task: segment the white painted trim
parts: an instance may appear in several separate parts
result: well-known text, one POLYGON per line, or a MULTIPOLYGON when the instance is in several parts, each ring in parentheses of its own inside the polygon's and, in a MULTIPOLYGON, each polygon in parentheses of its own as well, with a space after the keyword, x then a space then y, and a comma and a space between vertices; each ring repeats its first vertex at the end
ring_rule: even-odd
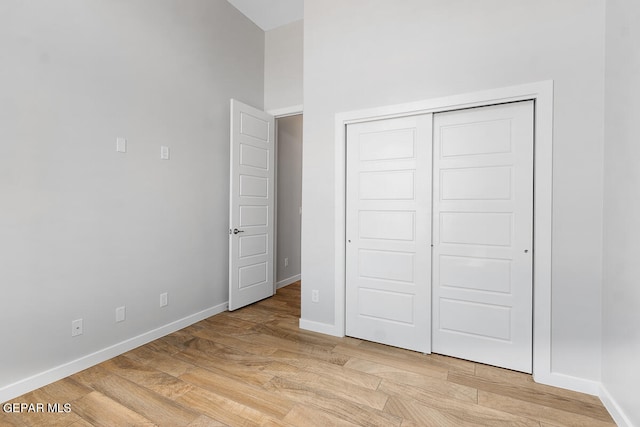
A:
POLYGON ((346 330, 345 320, 346 312, 345 302, 346 298, 346 133, 347 117, 343 117, 339 114, 336 115, 335 130, 335 138, 336 144, 334 156, 335 174, 335 178, 334 182, 335 206, 334 216, 335 222, 335 259, 334 324, 339 336, 345 336, 346 330))
MULTIPOLYGON (((346 133, 345 128, 347 124, 418 114, 431 113, 524 100, 535 100, 534 193, 534 297, 533 374, 543 382, 547 379, 554 378, 551 374, 551 274, 552 192, 553 97, 553 80, 545 81, 396 105, 339 113, 335 117, 335 286, 335 310, 334 327, 337 336, 344 336, 345 330, 345 212, 346 133)), ((565 382, 570 386, 575 383, 565 382)))
POLYGON ((0 388, 0 402, 5 402, 29 392, 69 376, 110 359, 145 344, 179 330, 212 316, 228 310, 228 301, 193 314, 137 336, 128 339, 66 363, 0 388))
POLYGON ((604 385, 600 385, 600 391, 599 396, 603 404, 607 410, 614 420, 618 427, 631 427, 634 425, 629 418, 622 409, 617 403, 613 397, 609 392, 604 385))
POLYGON ((279 108, 266 111, 266 113, 270 114, 276 118, 280 118, 294 115, 303 114, 303 105, 302 104, 298 105, 292 106, 287 107, 279 108))
POLYGON ((299 328, 309 331, 340 337, 344 337, 344 331, 340 332, 335 325, 308 320, 300 318, 299 321, 299 328))
POLYGON ((300 274, 298 274, 282 280, 277 282, 276 287, 277 285, 277 290, 278 289, 291 284, 302 279, 300 274))
POLYGON ((274 207, 273 211, 274 219, 274 226, 272 243, 273 259, 274 261, 272 278, 273 288, 273 294, 274 296, 278 288, 277 283, 277 277, 278 255, 277 251, 278 235, 278 173, 279 169, 278 162, 279 151, 278 136, 278 120, 277 121, 274 115, 274 190, 273 194, 274 200, 274 207))

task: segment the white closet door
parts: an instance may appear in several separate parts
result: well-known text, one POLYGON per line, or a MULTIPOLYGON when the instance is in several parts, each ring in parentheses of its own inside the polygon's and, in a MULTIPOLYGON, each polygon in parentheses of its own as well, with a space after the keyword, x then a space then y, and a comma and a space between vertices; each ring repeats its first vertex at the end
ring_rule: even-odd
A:
POLYGON ((423 352, 430 352, 430 303, 431 161, 432 114, 347 125, 346 300, 346 333, 350 336, 423 352))
POLYGON ((532 277, 533 193, 533 101, 515 103, 434 114, 433 241, 433 352, 530 373, 532 369, 532 277))

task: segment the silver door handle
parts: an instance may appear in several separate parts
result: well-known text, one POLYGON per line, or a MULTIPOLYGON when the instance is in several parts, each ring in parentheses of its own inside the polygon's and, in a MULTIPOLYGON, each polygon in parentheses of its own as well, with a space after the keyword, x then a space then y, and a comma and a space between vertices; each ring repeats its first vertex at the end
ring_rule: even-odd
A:
POLYGON ((234 235, 239 233, 243 233, 244 231, 245 230, 240 230, 236 228, 235 229, 234 227, 233 232, 234 235))

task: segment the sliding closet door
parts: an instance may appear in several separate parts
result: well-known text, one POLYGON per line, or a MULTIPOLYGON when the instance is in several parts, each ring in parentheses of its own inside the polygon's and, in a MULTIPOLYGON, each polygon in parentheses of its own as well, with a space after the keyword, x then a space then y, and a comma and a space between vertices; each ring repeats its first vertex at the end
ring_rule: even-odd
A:
POLYGON ((346 335, 423 352, 430 352, 430 339, 431 222, 431 157, 432 115, 417 116, 347 125, 346 276, 346 335))
POLYGON ((532 368, 533 154, 533 101, 522 102, 434 114, 433 145, 433 312, 432 343, 434 352, 530 373, 532 368))

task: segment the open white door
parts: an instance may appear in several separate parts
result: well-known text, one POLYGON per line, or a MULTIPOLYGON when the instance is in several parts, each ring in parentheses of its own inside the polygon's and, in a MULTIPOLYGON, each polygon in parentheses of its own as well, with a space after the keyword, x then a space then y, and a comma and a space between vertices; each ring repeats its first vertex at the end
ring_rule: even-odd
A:
POLYGON ((430 352, 430 311, 431 247, 431 146, 432 114, 347 125, 346 293, 346 333, 350 336, 423 352, 430 352))
POLYGON ((532 293, 533 179, 533 101, 520 102, 434 114, 433 260, 433 352, 530 373, 532 369, 532 293))
POLYGON ((274 166, 275 162, 274 127, 274 117, 262 111, 232 99, 231 104, 230 167, 230 213, 229 236, 229 310, 234 310, 273 295, 274 223, 274 166))

